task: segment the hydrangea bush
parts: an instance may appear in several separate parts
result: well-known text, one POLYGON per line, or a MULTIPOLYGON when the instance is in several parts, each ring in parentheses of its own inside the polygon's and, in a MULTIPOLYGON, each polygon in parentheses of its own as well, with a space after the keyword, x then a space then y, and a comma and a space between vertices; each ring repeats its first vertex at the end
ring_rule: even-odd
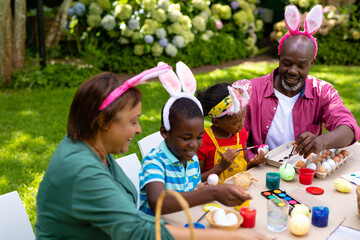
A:
POLYGON ((263 24, 258 15, 256 6, 257 0, 216 1, 196 0, 181 1, 177 0, 122 0, 118 1, 108 0, 80 0, 74 2, 69 11, 68 29, 70 33, 78 33, 81 40, 94 39, 99 42, 98 47, 105 43, 113 43, 111 48, 130 49, 135 56, 149 56, 155 59, 162 56, 175 58, 181 53, 192 54, 186 51, 190 45, 197 39, 203 41, 202 45, 206 48, 207 44, 212 41, 214 37, 219 35, 228 36, 241 43, 248 56, 254 55, 259 51, 256 45, 258 37, 262 30, 263 24))

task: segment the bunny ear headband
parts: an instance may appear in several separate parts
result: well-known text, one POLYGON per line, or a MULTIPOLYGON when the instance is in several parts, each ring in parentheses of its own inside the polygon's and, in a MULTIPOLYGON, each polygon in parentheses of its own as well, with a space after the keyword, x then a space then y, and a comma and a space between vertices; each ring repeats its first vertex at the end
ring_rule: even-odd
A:
MULTIPOLYGON (((159 78, 162 83, 164 87, 171 96, 165 104, 163 111, 163 115, 164 127, 168 132, 171 128, 169 118, 169 112, 171 107, 176 100, 180 98, 188 98, 194 101, 198 106, 202 113, 202 106, 198 99, 194 95, 196 88, 196 81, 194 76, 191 71, 187 65, 180 61, 176 65, 176 73, 172 70, 167 72, 160 75, 159 78), (182 88, 184 92, 181 92, 181 88, 182 88)), ((166 63, 159 62, 158 67, 163 65, 166 63)))
POLYGON ((133 87, 142 83, 147 80, 158 76, 172 69, 172 67, 167 64, 161 64, 163 65, 159 66, 146 70, 135 76, 131 78, 126 81, 120 86, 112 91, 106 98, 102 103, 99 109, 99 111, 101 111, 107 107, 114 101, 123 94, 129 89, 133 87))
POLYGON ((219 118, 226 115, 238 113, 240 111, 247 105, 250 99, 252 88, 250 81, 246 80, 240 80, 236 82, 231 86, 228 86, 229 95, 220 102, 210 110, 209 114, 208 112, 209 117, 214 118, 219 118))
POLYGON ((295 5, 288 5, 285 10, 285 22, 288 29, 290 33, 287 34, 280 40, 278 48, 278 54, 280 54, 282 45, 285 40, 289 37, 293 35, 300 35, 298 34, 304 35, 308 37, 313 41, 315 47, 314 60, 316 56, 318 48, 316 40, 312 35, 319 29, 322 24, 323 18, 323 9, 321 5, 314 6, 306 16, 305 21, 304 28, 304 32, 299 31, 300 24, 300 20, 301 20, 299 11, 295 5))

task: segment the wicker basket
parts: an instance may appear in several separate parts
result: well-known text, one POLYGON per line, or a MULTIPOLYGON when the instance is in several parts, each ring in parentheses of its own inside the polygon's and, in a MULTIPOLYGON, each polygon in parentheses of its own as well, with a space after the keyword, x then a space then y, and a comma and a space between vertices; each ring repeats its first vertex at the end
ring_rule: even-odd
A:
POLYGON ((195 235, 193 223, 191 215, 189 210, 189 206, 187 202, 181 195, 181 194, 175 191, 171 190, 164 190, 160 195, 157 201, 155 215, 155 234, 156 240, 161 240, 161 228, 160 224, 161 214, 161 210, 163 202, 164 197, 168 194, 169 194, 176 198, 176 199, 179 203, 185 212, 186 213, 189 225, 190 232, 191 238, 193 240, 195 239, 195 235))
POLYGON ((360 186, 358 186, 356 190, 357 196, 358 210, 358 214, 360 217, 360 186))
POLYGON ((226 214, 230 213, 234 213, 236 216, 238 220, 238 223, 234 225, 229 226, 225 226, 216 224, 213 218, 215 211, 212 211, 208 213, 206 217, 209 223, 212 228, 217 228, 227 230, 234 230, 239 228, 243 221, 243 217, 241 216, 239 212, 232 210, 228 209, 224 209, 225 213, 226 214))

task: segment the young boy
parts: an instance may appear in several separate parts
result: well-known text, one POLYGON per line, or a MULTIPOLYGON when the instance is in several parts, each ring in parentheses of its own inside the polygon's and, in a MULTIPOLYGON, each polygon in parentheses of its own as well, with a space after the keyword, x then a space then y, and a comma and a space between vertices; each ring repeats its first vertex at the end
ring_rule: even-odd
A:
MULTIPOLYGON (((202 143, 202 136, 204 132, 204 123, 202 109, 200 102, 192 95, 195 92, 196 86, 191 93, 180 93, 181 89, 172 89, 180 81, 177 79, 166 85, 160 75, 164 86, 172 96, 163 107, 160 132, 165 139, 158 147, 153 149, 142 161, 142 167, 140 173, 140 210, 150 215, 154 215, 156 205, 158 197, 165 189, 179 191, 188 202, 190 207, 212 201, 216 200, 226 205, 231 206, 239 205, 251 197, 243 191, 241 187, 235 185, 225 184, 218 186, 212 186, 200 187, 201 178, 199 162, 196 153, 202 143)), ((173 196, 166 196, 163 203, 162 214, 172 213, 182 209, 173 196)), ((193 84, 188 82, 192 72, 188 69, 187 74, 178 74, 186 77, 183 81, 187 87, 193 84)), ((167 76, 166 81, 176 75, 173 72, 172 76, 167 76)), ((178 66, 178 62, 177 68, 185 66, 178 66)))

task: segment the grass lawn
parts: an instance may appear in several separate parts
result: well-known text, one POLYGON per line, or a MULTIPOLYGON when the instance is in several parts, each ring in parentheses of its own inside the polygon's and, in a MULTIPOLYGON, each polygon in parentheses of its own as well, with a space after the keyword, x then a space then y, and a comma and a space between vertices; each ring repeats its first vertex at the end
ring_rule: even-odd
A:
MULTIPOLYGON (((35 200, 38 187, 51 157, 57 145, 66 133, 67 116, 76 88, 70 89, 60 89, 48 90, 38 89, 30 90, 8 91, 0 90, 0 195, 17 189, 23 201, 32 224, 36 223, 36 209, 35 200)), ((352 112, 360 124, 360 67, 345 67, 314 65, 310 74, 332 83, 339 92, 345 104, 352 112)), ((158 130, 160 125, 160 116, 161 108, 169 96, 159 81, 139 86, 143 93, 143 113, 140 119, 142 134, 134 138, 130 146, 128 154, 136 152, 140 159, 141 155, 136 142, 145 136, 158 130)), ((218 70, 203 74, 196 75, 198 90, 219 82, 232 82, 239 79, 249 79, 270 73, 272 69, 276 67, 277 63, 260 62, 256 63, 243 64, 223 70, 218 70)))

